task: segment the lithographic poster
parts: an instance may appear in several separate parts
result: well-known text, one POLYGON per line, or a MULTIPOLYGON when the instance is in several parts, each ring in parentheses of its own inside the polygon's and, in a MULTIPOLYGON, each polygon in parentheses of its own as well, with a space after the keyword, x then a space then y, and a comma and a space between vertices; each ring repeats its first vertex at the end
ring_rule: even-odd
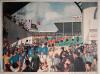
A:
POLYGON ((98 11, 97 7, 98 2, 79 2, 75 1, 77 2, 2 2, 2 9, 3 15, 2 13, 3 19, 3 35, 2 58, 3 56, 2 62, 3 62, 2 66, 3 72, 97 72, 98 59, 97 56, 97 41, 98 43, 97 36, 98 29, 97 27, 98 25, 96 21, 97 21, 97 11, 98 11))

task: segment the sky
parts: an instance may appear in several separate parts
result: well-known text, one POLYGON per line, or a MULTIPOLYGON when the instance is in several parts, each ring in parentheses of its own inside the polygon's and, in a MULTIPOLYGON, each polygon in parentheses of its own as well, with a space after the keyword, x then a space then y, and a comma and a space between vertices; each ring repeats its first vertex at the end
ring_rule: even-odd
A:
POLYGON ((37 21, 40 21, 42 26, 39 26, 40 30, 40 31, 45 30, 41 27, 45 26, 49 26, 46 28, 49 30, 53 29, 53 30, 57 31, 57 28, 54 23, 57 22, 66 22, 75 21, 73 22, 77 21, 81 21, 81 19, 75 19, 74 17, 80 16, 79 17, 83 16, 82 15, 81 12, 77 6, 76 7, 75 3, 69 2, 66 3, 62 2, 63 3, 59 2, 61 3, 57 2, 52 2, 50 3, 30 3, 26 5, 26 6, 22 8, 18 11, 13 14, 13 15, 17 15, 19 19, 23 19, 21 18, 27 19, 31 19, 33 23, 37 23, 37 21), (19 14, 20 12, 21 14, 21 15, 19 14))

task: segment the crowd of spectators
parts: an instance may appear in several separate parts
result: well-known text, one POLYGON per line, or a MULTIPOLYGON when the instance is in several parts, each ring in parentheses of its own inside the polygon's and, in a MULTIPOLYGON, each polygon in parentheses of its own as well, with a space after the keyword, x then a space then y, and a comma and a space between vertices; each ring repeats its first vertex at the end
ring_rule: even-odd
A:
MULTIPOLYGON (((79 38, 76 38, 76 42, 74 44, 73 41, 75 41, 75 38, 67 38, 63 40, 51 42, 50 44, 50 41, 48 37, 46 37, 45 40, 45 42, 37 43, 31 45, 26 43, 22 43, 19 45, 16 44, 15 46, 11 47, 11 45, 7 39, 5 37, 3 40, 3 68, 5 72, 90 72, 97 71, 97 44, 95 43, 87 44, 83 44, 85 43, 80 42, 79 38), (65 42, 64 45, 58 45, 61 44, 62 44, 62 42, 65 42), (58 42, 59 44, 57 44, 58 42)), ((26 42, 28 41, 27 39, 26 42)))

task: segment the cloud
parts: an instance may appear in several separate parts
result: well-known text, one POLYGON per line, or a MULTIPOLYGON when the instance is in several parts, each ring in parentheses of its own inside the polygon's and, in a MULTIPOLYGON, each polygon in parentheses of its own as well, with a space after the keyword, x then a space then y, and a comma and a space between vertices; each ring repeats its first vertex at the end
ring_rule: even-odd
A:
POLYGON ((66 17, 79 16, 81 15, 81 12, 77 6, 73 4, 74 5, 68 6, 67 5, 64 9, 63 15, 67 16, 66 17))
POLYGON ((57 32, 58 30, 58 29, 53 22, 47 21, 49 22, 44 22, 43 24, 38 27, 39 32, 57 32), (44 28, 44 26, 45 26, 45 27, 44 28))
POLYGON ((48 20, 54 20, 62 17, 59 13, 52 11, 48 12, 45 14, 45 19, 48 20))
POLYGON ((30 3, 23 8, 14 14, 17 15, 18 12, 25 13, 25 15, 20 16, 19 14, 19 18, 31 19, 34 21, 32 22, 37 22, 38 18, 39 18, 40 21, 44 23, 51 21, 53 22, 54 21, 60 21, 58 20, 64 21, 62 20, 66 21, 70 20, 74 20, 73 17, 76 16, 80 16, 81 14, 80 10, 79 9, 75 4, 76 3, 30 3))

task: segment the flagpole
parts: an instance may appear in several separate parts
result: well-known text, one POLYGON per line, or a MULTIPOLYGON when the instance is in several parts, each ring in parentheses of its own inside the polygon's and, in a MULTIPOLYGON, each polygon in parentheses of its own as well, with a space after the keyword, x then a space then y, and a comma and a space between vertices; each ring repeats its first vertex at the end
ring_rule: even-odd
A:
POLYGON ((72 36, 73 34, 73 21, 72 23, 72 36))
POLYGON ((64 21, 63 23, 63 37, 64 35, 64 21))

